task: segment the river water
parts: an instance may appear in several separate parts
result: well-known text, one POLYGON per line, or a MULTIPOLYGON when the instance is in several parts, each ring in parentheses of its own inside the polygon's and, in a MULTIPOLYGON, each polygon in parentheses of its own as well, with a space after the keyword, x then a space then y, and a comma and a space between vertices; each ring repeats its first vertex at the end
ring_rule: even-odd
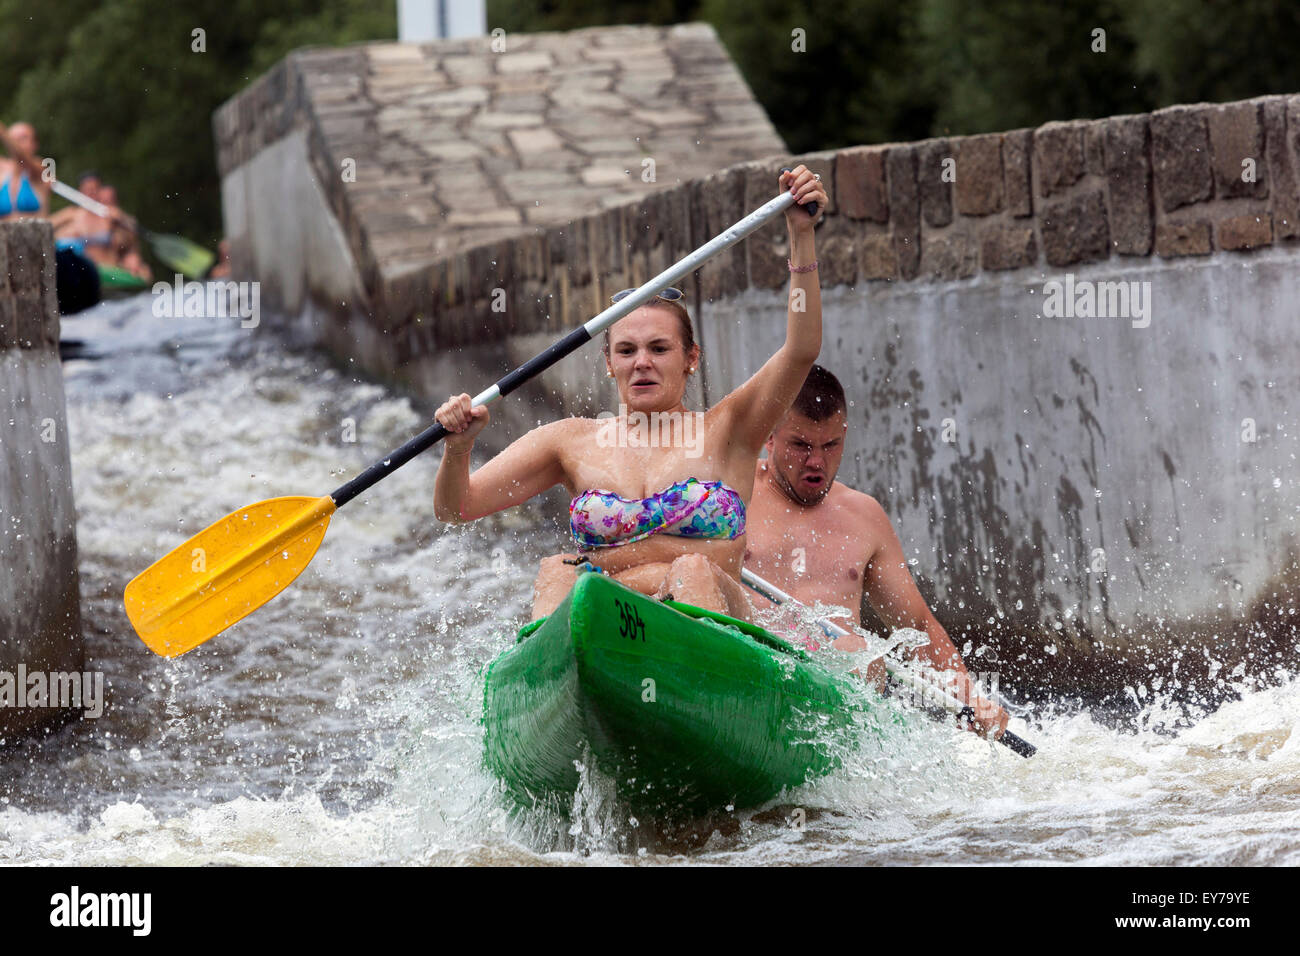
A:
MULTIPOLYGON (((886 750, 866 748, 834 775, 760 808, 728 813, 689 830, 665 832, 620 810, 598 775, 587 775, 569 807, 512 812, 481 765, 481 668, 510 643, 526 615, 537 558, 564 547, 558 527, 537 507, 525 507, 460 529, 446 529, 431 516, 435 451, 400 470, 339 513, 311 567, 289 589, 244 622, 178 660, 158 659, 134 636, 120 603, 124 585, 148 564, 221 515, 256 500, 284 494, 322 495, 423 427, 427 410, 385 387, 355 380, 315 353, 286 351, 273 335, 241 329, 236 321, 154 318, 146 295, 64 320, 64 338, 80 339, 90 357, 65 363, 76 499, 87 667, 105 674, 107 710, 0 754, 0 864, 326 864, 821 863, 1300 864, 1300 685, 1251 690, 1173 735, 1167 729, 1170 703, 1151 697, 1139 717, 1117 726, 1084 710, 1035 708, 1032 724, 1012 723, 1041 748, 1031 761, 938 723, 917 722, 886 750)), ((447 382, 445 389, 476 391, 481 382, 447 382)))

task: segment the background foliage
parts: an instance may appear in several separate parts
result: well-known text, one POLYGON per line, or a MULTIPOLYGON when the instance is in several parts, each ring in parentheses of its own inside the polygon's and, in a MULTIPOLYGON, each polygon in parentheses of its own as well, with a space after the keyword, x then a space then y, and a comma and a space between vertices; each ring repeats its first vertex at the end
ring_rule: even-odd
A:
MULTIPOLYGON (((1180 102, 1219 101, 1300 90, 1300 3, 1290 0, 965 0, 650 0, 488 0, 488 25, 522 33, 621 23, 668 23, 703 20, 713 25, 784 138, 795 151, 1018 128, 1053 120, 1145 111, 1180 102), (806 30, 806 53, 791 52, 791 31, 806 30), (1093 53, 1093 29, 1106 30, 1106 53, 1093 53)), ((183 232, 213 243, 220 232, 219 190, 211 132, 212 110, 295 47, 395 38, 396 0, 58 0, 57 4, 0 0, 0 120, 35 122, 44 154, 57 158, 62 179, 92 166, 117 185, 123 204, 154 230, 183 232), (206 30, 207 53, 191 53, 192 29, 206 30)))

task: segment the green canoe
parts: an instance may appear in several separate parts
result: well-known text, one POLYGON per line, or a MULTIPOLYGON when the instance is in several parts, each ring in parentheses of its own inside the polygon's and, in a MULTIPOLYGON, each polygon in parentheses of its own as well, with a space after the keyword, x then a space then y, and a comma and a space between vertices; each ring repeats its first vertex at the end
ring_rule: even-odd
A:
POLYGON ((583 573, 556 612, 521 629, 518 641, 485 670, 485 763, 517 798, 527 803, 553 796, 570 798, 579 785, 578 764, 590 753, 600 770, 614 779, 620 797, 634 810, 670 815, 757 805, 836 768, 840 754, 857 746, 867 695, 853 679, 837 675, 813 662, 807 654, 755 625, 673 601, 660 602, 635 592, 598 573, 583 573))
POLYGON ((150 287, 151 283, 118 266, 98 264, 96 266, 99 276, 101 288, 105 294, 134 292, 150 287))

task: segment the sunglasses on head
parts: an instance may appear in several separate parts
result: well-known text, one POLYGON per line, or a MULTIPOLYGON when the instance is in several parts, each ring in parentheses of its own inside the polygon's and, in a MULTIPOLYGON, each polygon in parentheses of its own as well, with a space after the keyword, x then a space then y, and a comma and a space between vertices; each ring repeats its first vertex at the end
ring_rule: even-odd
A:
MULTIPOLYGON (((683 298, 684 294, 681 290, 671 287, 658 290, 657 297, 669 301, 674 301, 683 298)), ((635 288, 628 288, 617 293, 611 297, 611 303, 617 303, 631 294, 639 290, 635 288)))

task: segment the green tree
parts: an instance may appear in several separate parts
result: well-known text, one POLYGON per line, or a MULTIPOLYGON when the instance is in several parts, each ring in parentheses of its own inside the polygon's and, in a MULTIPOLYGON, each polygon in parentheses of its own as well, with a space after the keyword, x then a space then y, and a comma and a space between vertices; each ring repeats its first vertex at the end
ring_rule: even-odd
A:
POLYGON ((1040 125, 1045 122, 1136 112, 1150 108, 1150 84, 1142 76, 1134 55, 1136 46, 1118 0, 1099 0, 1090 4, 1061 3, 1057 0, 993 0, 975 5, 959 0, 928 0, 922 6, 921 30, 924 62, 933 87, 942 90, 932 133, 960 135, 1040 125))
POLYGON ((1153 108, 1196 101, 1223 102, 1263 95, 1300 92, 1300 5, 1293 0, 1141 0, 1126 11, 1129 29, 1137 44, 1135 58, 1138 69, 1154 79, 1147 98, 1153 108))
POLYGON ((490 0, 487 5, 488 29, 501 28, 508 33, 562 31, 594 26, 621 24, 641 24, 664 25, 689 22, 699 19, 700 0, 490 0))
POLYGON ((25 57, 20 81, 0 90, 6 119, 26 118, 36 125, 44 154, 56 158, 61 179, 73 179, 80 168, 93 167, 118 188, 121 204, 154 230, 183 232, 213 244, 221 233, 220 195, 211 125, 213 111, 295 47, 396 37, 396 6, 356 0, 192 0, 182 4, 164 0, 82 3, 79 14, 55 26, 36 6, 19 7, 13 0, 0 0, 5 5, 5 44, 25 57), (196 52, 193 30, 204 30, 205 52, 196 52), (15 16, 14 8, 34 10, 31 17, 15 16))
POLYGON ((702 13, 713 24, 757 97, 793 151, 800 152, 861 143, 920 138, 928 134, 935 109, 935 90, 921 69, 917 5, 887 0, 843 0, 837 3, 793 2, 786 0, 706 0, 702 13))
POLYGON ((68 24, 75 24, 98 6, 101 0, 63 0, 56 4, 33 3, 29 0, 0 0, 0 70, 0 109, 4 109, 12 102, 21 80, 28 72, 60 61, 66 51, 69 35, 68 24))
MULTIPOLYGON (((780 133, 795 151, 1033 126, 1051 120, 1145 111, 1178 102, 1219 101, 1300 90, 1300 5, 1293 0, 1106 0, 1063 4, 1056 0, 915 0, 643 0, 491 0, 487 25, 518 33, 626 23, 669 24, 703 19, 711 23, 780 133), (1105 29, 1106 52, 1093 52, 1096 29, 1105 29), (803 52, 795 51, 795 30, 802 30, 803 52)), ((397 0, 61 0, 55 3, 0 0, 0 120, 28 119, 36 125, 44 154, 56 158, 63 179, 92 166, 118 186, 122 204, 152 228, 214 242, 220 232, 220 200, 210 119, 215 109, 297 47, 394 38, 397 0), (206 53, 192 52, 192 30, 206 30, 206 53)))

